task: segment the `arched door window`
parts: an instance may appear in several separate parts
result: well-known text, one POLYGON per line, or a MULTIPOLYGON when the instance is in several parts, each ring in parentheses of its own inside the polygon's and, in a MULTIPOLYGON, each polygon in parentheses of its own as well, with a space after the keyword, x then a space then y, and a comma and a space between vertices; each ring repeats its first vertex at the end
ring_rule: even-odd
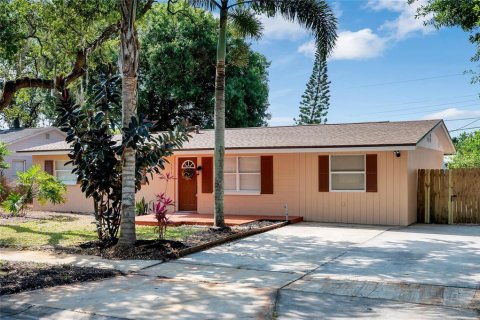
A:
POLYGON ((189 160, 185 160, 182 164, 181 168, 182 170, 182 178, 186 180, 191 180, 193 177, 195 173, 196 169, 195 163, 193 161, 189 160))

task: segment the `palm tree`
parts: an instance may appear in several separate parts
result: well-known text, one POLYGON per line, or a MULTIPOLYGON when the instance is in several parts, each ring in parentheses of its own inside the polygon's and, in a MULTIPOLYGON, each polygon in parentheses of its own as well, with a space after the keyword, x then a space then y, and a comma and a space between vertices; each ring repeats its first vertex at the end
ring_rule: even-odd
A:
MULTIPOLYGON (((214 154, 215 190, 214 227, 224 228, 224 162, 225 144, 224 140, 225 128, 225 67, 227 24, 228 20, 244 36, 260 37, 262 29, 260 21, 256 18, 255 14, 263 13, 270 17, 280 13, 286 20, 295 21, 312 32, 315 37, 317 46, 329 54, 333 48, 337 37, 336 30, 337 21, 333 12, 325 0, 206 0, 188 0, 191 5, 220 13, 217 53, 215 89, 215 149, 214 154)), ((169 0, 169 4, 177 1, 169 0)))
MULTIPOLYGON (((122 117, 123 127, 128 127, 132 118, 136 114, 137 92, 138 49, 138 42, 135 27, 137 0, 121 0, 120 5, 121 20, 120 33, 121 38, 120 47, 119 65, 122 76, 122 117)), ((122 206, 120 232, 118 245, 125 247, 133 246, 136 240, 135 225, 135 150, 129 147, 124 150, 122 157, 122 206)))

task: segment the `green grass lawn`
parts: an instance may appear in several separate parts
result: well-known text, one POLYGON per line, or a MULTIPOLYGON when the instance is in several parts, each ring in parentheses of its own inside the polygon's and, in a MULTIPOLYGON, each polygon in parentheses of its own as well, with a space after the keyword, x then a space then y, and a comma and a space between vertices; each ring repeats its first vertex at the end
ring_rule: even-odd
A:
MULTIPOLYGON (((59 214, 57 213, 53 215, 43 216, 35 216, 30 219, 23 221, 19 219, 0 219, 0 245, 5 246, 16 246, 33 248, 48 245, 73 246, 96 239, 95 226, 89 216, 84 216, 69 214, 59 214)), ((180 241, 190 235, 201 230, 201 228, 190 226, 168 227, 166 238, 180 241)), ((153 227, 145 226, 136 226, 137 239, 142 240, 156 239, 158 236, 153 227)))

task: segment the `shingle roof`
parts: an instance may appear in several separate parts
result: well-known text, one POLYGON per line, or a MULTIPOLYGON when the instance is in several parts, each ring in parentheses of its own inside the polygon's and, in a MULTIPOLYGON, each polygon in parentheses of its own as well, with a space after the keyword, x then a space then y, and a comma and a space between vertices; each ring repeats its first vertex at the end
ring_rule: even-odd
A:
MULTIPOLYGON (((267 127, 232 129, 225 129, 225 141, 226 149, 239 149, 302 148, 324 148, 347 147, 415 146, 420 140, 441 122, 441 120, 422 120, 418 121, 386 122, 351 123, 347 124, 334 124, 299 126, 267 127)), ((183 150, 211 150, 214 146, 214 130, 201 130, 199 134, 193 133, 191 140, 184 144, 183 150)), ((24 152, 59 151, 68 151, 70 146, 65 142, 59 142, 22 150, 24 152)))
MULTIPOLYGON (((334 124, 299 126, 268 127, 235 129, 227 129, 225 133, 225 145, 227 149, 272 148, 301 148, 324 147, 347 147, 370 146, 387 146, 414 145, 440 122, 440 120, 426 120, 424 121, 386 122, 354 123, 348 124, 334 124)), ((190 150, 213 149, 214 145, 214 130, 205 130, 198 134, 193 134, 193 138, 183 146, 182 150, 190 150)))
POLYGON ((6 144, 10 144, 18 140, 29 137, 30 136, 35 135, 44 131, 48 131, 52 129, 52 127, 45 127, 41 128, 26 128, 12 129, 0 130, 0 141, 6 143, 6 144))

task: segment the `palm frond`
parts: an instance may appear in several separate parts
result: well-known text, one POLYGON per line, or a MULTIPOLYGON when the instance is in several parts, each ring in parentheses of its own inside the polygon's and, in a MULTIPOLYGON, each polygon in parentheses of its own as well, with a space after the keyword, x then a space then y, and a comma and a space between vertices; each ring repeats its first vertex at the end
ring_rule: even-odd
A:
POLYGON ((263 26, 261 22, 252 10, 247 9, 243 8, 235 8, 229 15, 232 29, 240 37, 244 38, 249 37, 257 40, 262 36, 263 26))
POLYGON ((328 54, 334 49, 337 36, 336 30, 337 28, 337 20, 331 8, 325 0, 252 0, 251 5, 254 10, 258 13, 263 13, 269 16, 274 16, 278 14, 282 15, 286 20, 298 22, 303 27, 311 31, 315 37, 318 48, 328 54))

